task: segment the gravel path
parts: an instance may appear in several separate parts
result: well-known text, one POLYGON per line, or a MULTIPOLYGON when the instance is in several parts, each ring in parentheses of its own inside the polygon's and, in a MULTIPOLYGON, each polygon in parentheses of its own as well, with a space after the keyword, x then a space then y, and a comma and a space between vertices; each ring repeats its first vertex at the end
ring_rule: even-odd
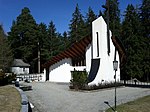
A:
MULTIPOLYGON (((68 85, 66 84, 59 84, 47 82, 41 83, 34 82, 28 84, 32 85, 33 90, 31 91, 26 91, 26 93, 30 101, 35 107, 33 108, 33 112, 104 112, 101 110, 104 110, 109 107, 105 104, 104 105, 104 101, 108 101, 113 107, 114 103, 114 89, 109 89, 94 91, 90 92, 86 91, 86 92, 81 91, 83 92, 70 91, 68 85)), ((140 88, 123 87, 121 88, 117 88, 117 105, 123 103, 136 99, 143 96, 150 95, 150 89, 140 88)))

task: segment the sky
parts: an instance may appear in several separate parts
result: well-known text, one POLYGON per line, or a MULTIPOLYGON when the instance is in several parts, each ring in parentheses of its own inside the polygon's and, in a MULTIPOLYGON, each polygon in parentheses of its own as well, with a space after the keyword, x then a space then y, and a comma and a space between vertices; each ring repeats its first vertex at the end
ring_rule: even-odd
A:
MULTIPOLYGON (((65 31, 68 31, 69 29, 70 20, 72 19, 72 14, 75 10, 76 5, 78 2, 79 8, 83 16, 85 16, 88 11, 88 8, 91 7, 97 16, 100 10, 103 11, 103 9, 101 6, 105 4, 106 0, 0 0, 0 24, 2 24, 5 32, 9 32, 12 25, 12 21, 17 19, 16 18, 21 14, 21 10, 25 7, 28 7, 30 10, 32 15, 38 24, 42 22, 46 24, 48 27, 48 25, 51 20, 54 22, 57 32, 62 33, 65 31)), ((142 0, 119 0, 119 7, 121 11, 121 15, 123 15, 126 8, 128 4, 132 4, 135 5, 133 6, 140 5, 142 0)))

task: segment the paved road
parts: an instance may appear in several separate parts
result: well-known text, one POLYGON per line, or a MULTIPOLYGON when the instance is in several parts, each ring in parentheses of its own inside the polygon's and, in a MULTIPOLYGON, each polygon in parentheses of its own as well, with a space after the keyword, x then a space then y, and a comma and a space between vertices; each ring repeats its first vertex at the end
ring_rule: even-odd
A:
MULTIPOLYGON (((114 105, 114 89, 109 89, 101 90, 90 92, 83 92, 70 91, 67 84, 59 84, 47 82, 41 83, 34 82, 28 84, 32 85, 33 90, 31 91, 27 91, 26 93, 29 98, 30 102, 35 106, 33 110, 33 112, 104 112, 101 110, 104 110, 109 107, 105 104, 104 105, 104 101, 107 101, 111 104, 109 105, 114 105)), ((117 88, 117 104, 119 104, 127 102, 143 96, 150 95, 150 89, 133 88, 127 87, 123 87, 121 88, 117 88)))

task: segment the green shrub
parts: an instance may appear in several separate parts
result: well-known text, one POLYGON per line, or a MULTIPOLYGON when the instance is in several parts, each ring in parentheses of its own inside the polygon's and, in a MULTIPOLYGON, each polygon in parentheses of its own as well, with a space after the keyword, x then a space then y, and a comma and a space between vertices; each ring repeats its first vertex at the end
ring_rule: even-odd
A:
POLYGON ((2 86, 8 84, 10 84, 14 79, 15 81, 16 75, 12 73, 5 73, 2 71, 0 71, 0 85, 2 86))
POLYGON ((75 71, 77 70, 71 72, 72 78, 71 82, 72 86, 72 87, 69 88, 79 89, 82 89, 85 85, 86 83, 87 85, 87 75, 88 75, 86 71, 75 71))
POLYGON ((0 84, 1 86, 6 84, 7 83, 5 73, 2 71, 0 71, 0 84))
POLYGON ((116 85, 115 82, 110 82, 100 83, 97 85, 93 85, 89 86, 88 83, 87 76, 88 78, 88 73, 85 71, 77 71, 75 70, 71 72, 72 78, 72 80, 70 82, 70 87, 69 85, 70 89, 81 90, 89 90, 87 91, 101 89, 107 88, 111 88, 116 86, 117 87, 122 86, 125 84, 117 82, 116 81, 116 85))
POLYGON ((8 84, 12 83, 12 80, 13 82, 16 78, 16 75, 14 73, 10 73, 8 74, 10 75, 6 76, 7 82, 8 84))

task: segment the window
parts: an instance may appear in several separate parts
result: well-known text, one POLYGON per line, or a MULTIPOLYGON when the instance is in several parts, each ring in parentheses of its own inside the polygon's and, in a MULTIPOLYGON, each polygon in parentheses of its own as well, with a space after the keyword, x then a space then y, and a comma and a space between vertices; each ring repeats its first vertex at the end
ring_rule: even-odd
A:
POLYGON ((72 66, 86 66, 86 63, 85 56, 83 57, 77 57, 73 59, 72 60, 72 66))
POLYGON ((23 72, 25 72, 25 68, 23 68, 23 72))

